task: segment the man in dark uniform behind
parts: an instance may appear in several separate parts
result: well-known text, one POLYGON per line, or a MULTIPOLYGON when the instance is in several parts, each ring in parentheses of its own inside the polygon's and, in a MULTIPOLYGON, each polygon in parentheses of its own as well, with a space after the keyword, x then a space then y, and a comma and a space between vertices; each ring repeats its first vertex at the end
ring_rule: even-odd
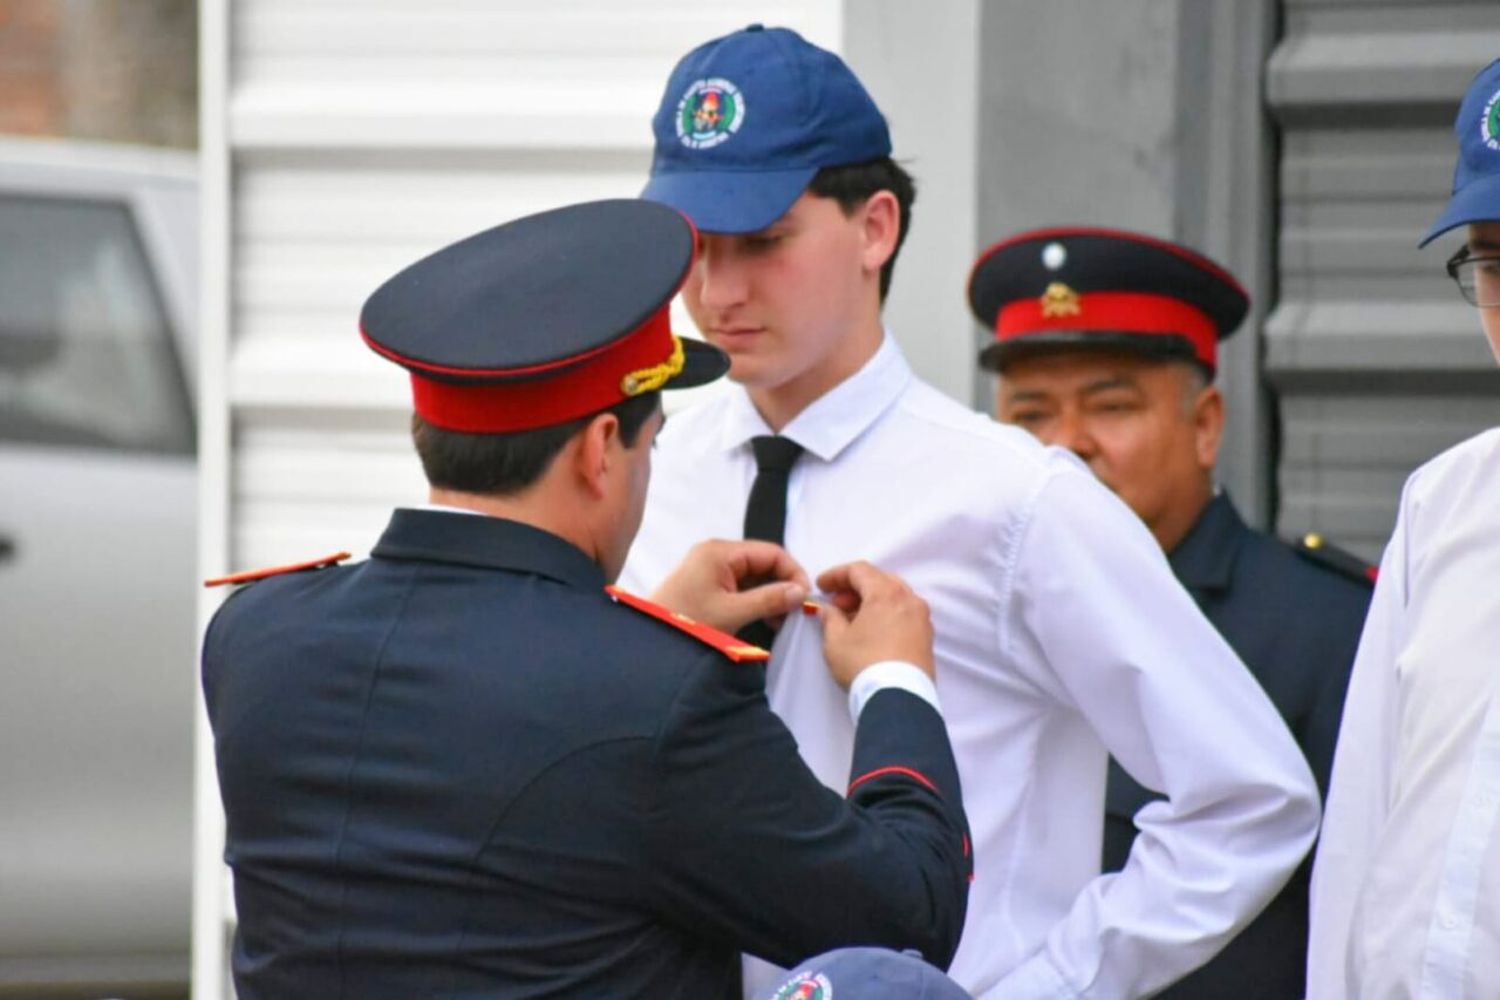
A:
POLYGON ((658 390, 712 380, 728 367, 718 350, 671 335, 667 305, 692 264, 694 232, 676 211, 649 202, 611 201, 560 209, 491 229, 439 251, 394 276, 367 301, 360 323, 369 346, 412 372, 415 443, 433 490, 425 509, 398 509, 366 562, 336 567, 331 559, 227 579, 247 585, 220 609, 204 638, 203 683, 212 724, 238 916, 232 966, 239 997, 737 997, 741 950, 788 965, 835 946, 871 943, 915 949, 946 965, 960 936, 970 863, 956 770, 931 688, 932 636, 926 605, 897 579, 857 562, 821 575, 826 660, 859 722, 847 801, 810 774, 764 696, 763 651, 722 632, 770 614, 799 613, 810 582, 782 549, 764 542, 705 542, 654 595, 673 610, 609 588, 639 524, 661 412, 658 390))
MULTIPOLYGON (((1297 548, 1249 528, 1212 479, 1224 420, 1223 399, 1213 382, 1219 340, 1235 331, 1248 309, 1248 298, 1235 279, 1215 263, 1184 247, 1125 231, 1072 227, 1026 232, 993 246, 977 263, 970 284, 971 306, 997 338, 981 355, 981 365, 1000 374, 997 415, 1077 454, 1144 519, 1167 554, 1175 575, 1265 689, 1304 751, 1321 793, 1326 796, 1343 699, 1371 592, 1365 565, 1310 536, 1297 548)), ((1160 995, 1178 998, 1299 998, 1304 994, 1309 868, 1305 862, 1267 908, 1213 960, 1160 995)), ((1149 804, 1160 798, 1111 761, 1107 789, 1103 861, 1106 872, 1123 868, 1141 823, 1150 823, 1149 804)))

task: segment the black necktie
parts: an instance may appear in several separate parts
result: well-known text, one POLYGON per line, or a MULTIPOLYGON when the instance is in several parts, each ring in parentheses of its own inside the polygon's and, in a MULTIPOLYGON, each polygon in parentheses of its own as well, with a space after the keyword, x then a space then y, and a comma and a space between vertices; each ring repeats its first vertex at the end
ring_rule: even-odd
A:
MULTIPOLYGON (((779 545, 784 542, 787 488, 792 467, 803 450, 796 442, 784 437, 767 435, 753 438, 751 442, 757 464, 757 475, 751 489, 744 519, 744 538, 770 541, 779 545)), ((747 641, 769 649, 776 633, 763 621, 756 621, 742 628, 738 634, 747 641)), ((757 581, 747 581, 748 586, 757 581)))

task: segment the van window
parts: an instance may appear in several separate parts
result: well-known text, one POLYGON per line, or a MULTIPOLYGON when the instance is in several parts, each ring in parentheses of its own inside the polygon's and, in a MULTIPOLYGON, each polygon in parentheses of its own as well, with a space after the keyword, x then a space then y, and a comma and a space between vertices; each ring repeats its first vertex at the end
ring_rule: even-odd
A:
POLYGON ((195 447, 191 409, 170 328, 130 213, 123 203, 0 195, 0 440, 190 455, 195 447))

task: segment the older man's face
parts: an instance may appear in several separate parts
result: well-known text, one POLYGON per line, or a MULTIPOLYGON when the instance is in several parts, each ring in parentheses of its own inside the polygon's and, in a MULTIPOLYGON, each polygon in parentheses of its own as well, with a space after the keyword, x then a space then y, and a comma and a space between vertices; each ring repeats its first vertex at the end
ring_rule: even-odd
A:
POLYGON ((1190 527, 1211 495, 1211 477, 1221 429, 1222 403, 1217 391, 1187 362, 1151 360, 1129 352, 1075 350, 1025 357, 1007 363, 999 385, 998 418, 1029 430, 1044 442, 1072 450, 1147 523, 1164 547, 1170 550, 1190 527))

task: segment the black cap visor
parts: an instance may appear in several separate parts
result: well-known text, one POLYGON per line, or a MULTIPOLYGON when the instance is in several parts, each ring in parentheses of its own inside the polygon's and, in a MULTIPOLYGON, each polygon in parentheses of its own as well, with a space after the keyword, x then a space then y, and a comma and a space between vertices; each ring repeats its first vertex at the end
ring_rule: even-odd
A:
POLYGON ((700 340, 680 336, 684 352, 684 364, 682 370, 662 387, 666 390, 695 387, 715 381, 727 373, 731 363, 728 355, 716 347, 700 340))
POLYGON ((1169 334, 1145 334, 1136 332, 1076 331, 1059 330, 1034 333, 987 345, 980 353, 978 361, 981 368, 1003 374, 1004 367, 1015 360, 1057 353, 1083 351, 1106 352, 1125 352, 1156 360, 1183 360, 1193 362, 1213 374, 1196 356, 1192 343, 1185 337, 1169 334))

